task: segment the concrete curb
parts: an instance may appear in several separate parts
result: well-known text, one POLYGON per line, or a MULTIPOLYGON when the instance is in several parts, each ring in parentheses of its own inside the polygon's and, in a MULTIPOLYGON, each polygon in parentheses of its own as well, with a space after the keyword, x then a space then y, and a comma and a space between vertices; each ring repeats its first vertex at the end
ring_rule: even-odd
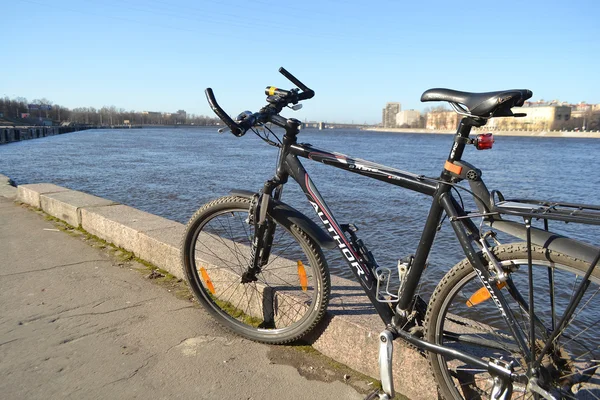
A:
MULTIPOLYGON (((16 200, 41 209, 47 213, 74 226, 81 227, 89 233, 134 253, 138 257, 149 262, 179 278, 184 278, 180 260, 180 240, 185 228, 182 224, 104 199, 51 184, 32 184, 18 186, 16 200)), ((383 324, 357 283, 346 279, 332 276, 332 296, 326 320, 312 336, 313 347, 323 354, 360 372, 379 379, 378 356, 379 341, 378 334, 383 328, 383 324)), ((430 372, 427 359, 398 340, 395 344, 394 359, 395 388, 398 392, 412 399, 428 399, 437 398, 436 384, 430 372)), ((0 178, 0 188, 3 182, 0 178)))

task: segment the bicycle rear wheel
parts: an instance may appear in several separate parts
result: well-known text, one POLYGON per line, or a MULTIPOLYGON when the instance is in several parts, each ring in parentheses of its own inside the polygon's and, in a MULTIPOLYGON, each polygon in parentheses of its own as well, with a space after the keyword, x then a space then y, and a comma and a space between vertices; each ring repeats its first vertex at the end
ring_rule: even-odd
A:
MULTIPOLYGON (((514 362, 516 373, 525 374, 529 369, 524 357, 494 302, 490 298, 469 262, 465 259, 450 270, 439 284, 432 296, 425 320, 427 341, 456 349, 486 360, 495 359, 514 362)), ((572 318, 543 359, 538 380, 541 387, 557 398, 590 399, 600 399, 600 301, 600 272, 597 267, 590 279, 591 283, 572 318)), ((534 294, 536 338, 536 347, 539 355, 549 334, 558 323, 590 264, 534 246, 532 253, 535 290, 534 294)), ((472 399, 489 398, 493 385, 492 379, 486 371, 456 360, 449 360, 437 354, 429 353, 431 367, 443 397, 447 399, 472 399)), ((527 312, 528 287, 527 266, 527 248, 525 243, 497 246, 492 250, 510 277, 502 291, 514 314, 520 328, 527 338, 531 321, 527 312)), ((513 398, 534 398, 524 384, 513 383, 513 398)))
POLYGON ((183 265, 188 282, 200 304, 225 327, 244 337, 260 342, 278 344, 294 341, 305 335, 322 319, 328 303, 330 287, 328 268, 320 248, 312 239, 294 224, 289 230, 280 224, 275 227, 273 243, 268 263, 262 267, 256 281, 243 283, 242 276, 251 265, 251 247, 254 236, 253 225, 248 223, 249 199, 233 196, 228 196, 212 201, 196 212, 189 222, 183 239, 182 252, 183 265))

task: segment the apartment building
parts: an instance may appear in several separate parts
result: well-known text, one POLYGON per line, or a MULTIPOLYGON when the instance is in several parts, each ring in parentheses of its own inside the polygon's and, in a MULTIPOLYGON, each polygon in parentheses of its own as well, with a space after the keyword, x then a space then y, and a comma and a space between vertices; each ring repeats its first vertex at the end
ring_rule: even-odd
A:
POLYGON ((459 120, 459 116, 456 112, 452 111, 433 111, 428 113, 427 112, 426 125, 426 129, 443 130, 455 130, 458 126, 459 120))
POLYGON ((395 102, 388 102, 382 112, 382 122, 384 128, 396 128, 396 123, 397 115, 401 110, 401 103, 395 102))
POLYGON ((401 111, 396 115, 396 125, 399 127, 414 127, 419 124, 420 118, 420 112, 416 110, 407 110, 401 111))
POLYGON ((501 130, 520 130, 539 131, 559 129, 562 122, 570 121, 571 115, 571 106, 567 105, 532 105, 511 108, 514 114, 522 113, 527 114, 525 117, 513 118, 514 117, 500 118, 491 118, 487 125, 491 128, 495 128, 501 130))

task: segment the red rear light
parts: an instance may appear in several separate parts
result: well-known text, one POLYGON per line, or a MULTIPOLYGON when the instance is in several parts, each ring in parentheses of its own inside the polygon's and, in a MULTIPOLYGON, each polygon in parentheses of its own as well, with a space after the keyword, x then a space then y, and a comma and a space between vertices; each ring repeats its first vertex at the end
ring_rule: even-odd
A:
POLYGON ((481 134, 477 135, 477 137, 475 141, 475 147, 479 150, 491 149, 493 146, 494 141, 493 134, 491 133, 487 133, 485 134, 481 134))

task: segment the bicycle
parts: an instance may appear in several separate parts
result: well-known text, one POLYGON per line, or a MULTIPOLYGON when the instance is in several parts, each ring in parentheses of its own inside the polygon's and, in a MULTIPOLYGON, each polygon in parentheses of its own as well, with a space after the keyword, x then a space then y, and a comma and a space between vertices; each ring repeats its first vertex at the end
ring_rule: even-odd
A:
POLYGON ((339 250, 385 325, 380 337, 379 361, 382 389, 368 398, 391 399, 394 395, 391 365, 393 339, 401 338, 427 355, 442 398, 481 398, 508 399, 521 396, 547 399, 568 398, 600 398, 599 356, 600 306, 594 297, 600 293, 600 271, 596 269, 600 256, 599 248, 550 232, 549 221, 600 225, 600 206, 524 199, 507 199, 498 191, 488 191, 480 170, 462 159, 466 145, 474 145, 479 151, 492 148, 493 134, 480 134, 470 139, 471 128, 484 126, 490 117, 520 117, 511 110, 533 96, 530 90, 513 90, 483 93, 471 93, 432 88, 422 95, 421 101, 446 101, 462 116, 448 157, 439 178, 426 177, 297 142, 301 124, 297 119, 279 116, 284 107, 299 108, 301 101, 313 98, 314 92, 283 68, 279 71, 297 87, 290 90, 266 87, 267 105, 254 114, 246 110, 233 121, 218 104, 210 87, 205 92, 212 109, 225 125, 219 132, 229 132, 241 138, 249 129, 270 145, 280 147, 276 171, 259 192, 236 190, 205 205, 191 217, 182 241, 182 259, 186 277, 198 301, 224 326, 249 339, 274 344, 293 342, 310 332, 324 316, 330 292, 329 272, 322 248, 339 250), (431 196, 432 204, 415 254, 401 259, 395 269, 379 265, 352 225, 338 223, 298 158, 305 158, 431 196), (447 217, 467 258, 448 271, 434 291, 427 305, 415 294, 438 228, 447 217), (300 186, 324 228, 281 200, 284 186, 291 177, 300 186), (467 212, 461 198, 453 196, 458 190, 469 193, 477 208, 467 212), (496 231, 504 232, 526 242, 501 244, 496 231), (284 129, 282 140, 269 128, 273 125, 284 129), (469 188, 457 184, 465 180, 469 188), (544 227, 533 227, 538 220, 544 227))

